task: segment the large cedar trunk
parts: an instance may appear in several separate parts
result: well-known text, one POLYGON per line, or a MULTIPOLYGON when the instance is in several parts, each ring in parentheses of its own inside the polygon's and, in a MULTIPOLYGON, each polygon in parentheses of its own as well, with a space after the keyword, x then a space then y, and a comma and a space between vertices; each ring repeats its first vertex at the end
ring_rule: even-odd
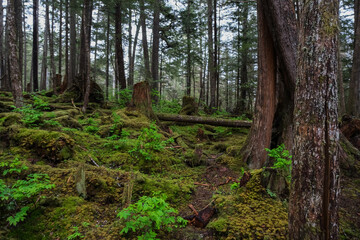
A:
POLYGON ((292 144, 294 97, 294 90, 296 75, 296 56, 297 38, 296 21, 293 6, 291 1, 276 0, 259 0, 258 5, 259 37, 259 80, 255 108, 255 114, 252 128, 246 144, 244 148, 244 158, 249 164, 250 168, 258 168, 263 167, 266 161, 267 155, 264 148, 275 147, 283 142, 291 150, 292 144), (275 64, 278 63, 278 70, 275 64))
POLYGON ((271 33, 266 23, 264 10, 260 0, 258 2, 258 27, 259 31, 258 54, 258 62, 259 66, 258 75, 258 84, 256 101, 255 106, 255 114, 252 127, 247 142, 247 146, 244 152, 244 158, 248 163, 250 168, 260 168, 264 165, 266 158, 266 153, 265 148, 270 147, 273 120, 275 112, 276 84, 276 59, 274 45, 271 35, 271 33))
POLYGON ((338 220, 339 182, 339 172, 338 149, 339 132, 337 121, 337 106, 338 102, 337 81, 338 66, 337 62, 338 46, 338 0, 315 0, 309 5, 306 0, 300 2, 300 14, 298 58, 298 79, 296 87, 295 106, 295 127, 296 131, 292 169, 292 186, 289 204, 289 229, 290 239, 338 239, 338 230, 339 224, 338 220))
POLYGON ((18 54, 18 50, 16 40, 16 35, 15 12, 15 2, 16 1, 12 0, 8 2, 9 6, 7 14, 7 20, 9 28, 9 45, 10 49, 9 54, 9 64, 10 76, 14 101, 16 107, 21 107, 23 103, 22 94, 22 90, 21 77, 19 69, 18 54))

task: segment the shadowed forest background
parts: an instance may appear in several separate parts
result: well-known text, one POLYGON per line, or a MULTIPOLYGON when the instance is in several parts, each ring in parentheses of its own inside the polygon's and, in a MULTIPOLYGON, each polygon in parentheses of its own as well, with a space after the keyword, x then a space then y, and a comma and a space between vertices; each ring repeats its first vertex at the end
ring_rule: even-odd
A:
POLYGON ((0 239, 314 239, 360 239, 360 233, 360 30, 360 1, 340 1, 259 0, 255 1, 197 0, 168 1, 164 0, 55 0, 10 0, 0 2, 0 239))

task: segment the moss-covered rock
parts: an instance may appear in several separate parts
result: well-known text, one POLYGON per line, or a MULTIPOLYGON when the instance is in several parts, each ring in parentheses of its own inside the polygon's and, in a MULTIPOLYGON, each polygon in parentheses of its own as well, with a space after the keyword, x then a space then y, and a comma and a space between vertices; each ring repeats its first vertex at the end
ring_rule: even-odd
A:
POLYGON ((64 127, 73 128, 77 129, 82 130, 82 126, 78 121, 71 117, 67 115, 63 115, 65 116, 58 117, 53 119, 53 120, 58 122, 64 127))

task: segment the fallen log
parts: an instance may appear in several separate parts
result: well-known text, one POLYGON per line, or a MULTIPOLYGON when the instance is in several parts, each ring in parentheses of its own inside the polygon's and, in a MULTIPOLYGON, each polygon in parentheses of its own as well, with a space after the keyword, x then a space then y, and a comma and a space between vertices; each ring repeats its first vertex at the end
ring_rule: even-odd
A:
POLYGON ((251 127, 252 122, 250 121, 235 120, 225 119, 207 117, 195 116, 181 115, 171 114, 158 113, 157 116, 159 120, 166 121, 170 121, 188 123, 193 123, 206 124, 215 126, 234 127, 251 127))

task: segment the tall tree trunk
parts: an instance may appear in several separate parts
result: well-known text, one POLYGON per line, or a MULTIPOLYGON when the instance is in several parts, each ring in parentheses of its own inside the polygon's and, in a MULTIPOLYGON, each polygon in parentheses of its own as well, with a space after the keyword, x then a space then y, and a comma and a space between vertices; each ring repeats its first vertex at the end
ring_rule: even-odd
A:
POLYGON ((128 87, 131 89, 133 88, 134 82, 134 76, 135 64, 136 50, 138 38, 139 33, 140 29, 140 20, 139 20, 136 28, 136 32, 135 34, 134 41, 131 58, 129 69, 129 79, 128 83, 129 83, 128 87))
POLYGON ((249 8, 248 3, 244 3, 243 13, 242 18, 243 22, 242 33, 242 38, 241 61, 241 67, 240 65, 241 71, 240 76, 241 80, 240 93, 239 107, 239 112, 243 113, 247 110, 246 107, 247 86, 248 82, 248 58, 249 58, 248 54, 249 48, 247 45, 249 44, 248 35, 248 14, 249 8))
MULTIPOLYGON (((152 90, 158 91, 159 73, 159 55, 160 35, 160 0, 155 0, 154 3, 154 7, 153 28, 153 34, 152 55, 151 68, 152 78, 152 82, 151 86, 152 90)), ((158 98, 156 94, 152 96, 152 98, 156 103, 158 102, 158 98)))
POLYGON ((311 5, 305 0, 300 2, 300 14, 298 58, 298 79, 296 87, 295 108, 296 135, 295 139, 292 169, 292 189, 289 204, 289 231, 290 239, 338 239, 338 205, 340 192, 339 179, 339 165, 338 154, 339 138, 337 106, 338 102, 337 80, 338 68, 337 59, 338 49, 338 16, 339 6, 337 0, 314 0, 311 5))
POLYGON ((16 8, 15 9, 15 20, 17 35, 17 42, 19 53, 18 52, 19 70, 20 77, 22 80, 23 67, 22 69, 23 63, 23 53, 24 55, 23 46, 23 33, 22 24, 23 20, 22 17, 22 13, 23 5, 22 0, 16 0, 15 3, 16 8))
POLYGON ((89 100, 90 92, 90 42, 91 38, 90 34, 91 34, 92 12, 92 1, 90 0, 84 0, 82 19, 82 23, 81 38, 82 40, 81 45, 82 43, 81 49, 84 49, 84 52, 82 52, 83 56, 81 59, 83 62, 83 68, 81 68, 82 76, 82 81, 84 85, 84 103, 82 108, 82 112, 86 112, 89 100))
MULTIPOLYGON (((26 92, 27 90, 27 44, 26 27, 26 22, 25 7, 24 7, 22 9, 22 17, 23 25, 22 23, 23 29, 23 33, 24 39, 23 44, 24 54, 23 52, 24 57, 23 66, 23 88, 26 92)), ((23 1, 23 7, 24 5, 24 3, 23 1)), ((1 16, 0 18, 2 19, 1 16)), ((0 75, 1 77, 1 73, 0 75)))
MULTIPOLYGON (((64 1, 60 0, 60 7, 59 5, 60 10, 59 17, 59 37, 58 42, 59 46, 58 51, 58 74, 62 74, 62 22, 63 6, 63 2, 64 1)), ((68 22, 64 23, 67 24, 67 23, 68 22)), ((67 26, 64 27, 67 28, 67 26)), ((54 10, 53 13, 54 14, 54 10)), ((54 15, 52 16, 54 17, 54 15)))
MULTIPOLYGON (((56 73, 55 63, 54 48, 54 3, 52 3, 51 20, 51 28, 49 28, 49 42, 50 60, 50 79, 53 79, 56 73)), ((50 81, 50 86, 52 83, 52 81, 50 81)))
POLYGON ((63 86, 64 85, 66 80, 66 86, 64 87, 68 87, 69 85, 69 70, 70 72, 69 65, 69 0, 66 0, 65 5, 65 74, 63 86))
POLYGON ((39 0, 33 0, 33 40, 32 59, 33 78, 32 80, 33 90, 34 92, 38 91, 39 87, 38 78, 38 53, 39 45, 38 47, 39 41, 39 36, 38 32, 39 28, 38 23, 39 0))
MULTIPOLYGON (((97 76, 97 57, 98 41, 98 34, 99 36, 97 29, 95 32, 96 36, 95 37, 95 50, 94 57, 93 74, 93 78, 96 82, 97 76)), ((97 14, 97 18, 96 23, 98 24, 100 21, 100 17, 101 15, 99 11, 97 14)))
POLYGON ((293 121, 294 92, 294 88, 296 76, 296 59, 297 37, 296 22, 293 4, 290 0, 286 1, 282 0, 259 0, 258 5, 259 37, 259 78, 258 88, 255 105, 255 114, 252 127, 244 151, 244 160, 249 162, 251 168, 259 168, 264 166, 267 156, 264 149, 272 147, 284 142, 286 146, 292 146, 293 121), (277 84, 275 84, 277 72, 276 63, 279 62, 279 71, 277 84))
POLYGON ((191 24, 190 20, 191 8, 191 0, 187 0, 187 15, 185 19, 185 23, 186 43, 186 52, 187 56, 186 61, 186 80, 185 95, 190 96, 191 92, 191 63, 192 65, 191 58, 191 28, 190 24, 191 24))
POLYGON ((148 45, 147 38, 146 21, 145 8, 144 4, 144 0, 140 0, 140 17, 142 32, 142 42, 144 58, 145 74, 145 79, 146 81, 150 81, 151 80, 151 76, 149 58, 148 45))
POLYGON ((128 89, 130 86, 130 77, 131 71, 130 67, 132 58, 132 45, 133 41, 132 30, 132 8, 130 5, 129 9, 129 13, 128 28, 129 28, 128 33, 129 31, 128 38, 128 78, 127 83, 128 89))
POLYGON ((207 8, 208 16, 208 23, 207 21, 208 29, 208 62, 209 80, 208 80, 210 84, 210 110, 211 112, 215 110, 216 106, 216 78, 215 73, 214 56, 214 52, 213 45, 214 47, 213 36, 213 26, 212 24, 213 20, 212 15, 213 17, 213 11, 212 0, 207 0, 208 10, 207 8))
POLYGON ((355 30, 354 42, 353 63, 350 83, 348 103, 348 113, 355 116, 359 117, 360 115, 360 25, 359 21, 360 7, 360 0, 355 0, 354 7, 354 32, 355 30))
POLYGON ((9 45, 10 49, 9 54, 9 66, 12 89, 14 99, 14 103, 16 107, 21 107, 23 104, 22 94, 21 73, 19 66, 17 42, 17 28, 15 18, 15 8, 16 0, 11 0, 8 2, 7 21, 9 29, 9 45))
POLYGON ((46 90, 47 74, 47 63, 48 45, 48 41, 50 29, 49 24, 49 4, 48 0, 46 0, 45 3, 46 12, 45 17, 45 27, 44 34, 43 53, 42 64, 41 75, 40 90, 46 90))
POLYGON ((121 5, 119 2, 115 7, 115 50, 116 56, 115 65, 117 69, 116 73, 116 80, 119 84, 121 90, 126 88, 126 80, 124 62, 124 57, 122 43, 122 13, 121 5))
POLYGON ((4 61, 3 44, 3 39, 4 33, 3 35, 4 29, 3 14, 3 0, 0 0, 0 81, 1 79, 0 89, 5 89, 5 71, 3 63, 4 61))
POLYGON ((255 107, 255 114, 250 134, 248 139, 250 148, 247 149, 244 156, 248 162, 250 168, 262 168, 266 159, 266 153, 265 148, 270 147, 273 118, 274 119, 276 99, 276 58, 273 40, 271 34, 270 30, 266 23, 263 5, 260 0, 258 0, 257 13, 258 11, 258 29, 259 33, 258 46, 258 83, 255 107))
POLYGON ((106 39, 106 94, 106 100, 110 99, 109 98, 109 71, 110 53, 110 13, 108 13, 107 18, 107 22, 106 39))
POLYGON ((69 69, 69 74, 67 79, 68 83, 68 87, 72 86, 75 80, 76 70, 76 63, 77 65, 76 56, 76 14, 75 10, 76 6, 76 0, 70 0, 70 50, 69 69))
POLYGON ((214 55, 213 59, 214 69, 215 87, 215 105, 214 107, 218 108, 218 39, 217 16, 217 0, 213 0, 213 12, 214 16, 213 20, 214 26, 213 24, 214 32, 214 55))

